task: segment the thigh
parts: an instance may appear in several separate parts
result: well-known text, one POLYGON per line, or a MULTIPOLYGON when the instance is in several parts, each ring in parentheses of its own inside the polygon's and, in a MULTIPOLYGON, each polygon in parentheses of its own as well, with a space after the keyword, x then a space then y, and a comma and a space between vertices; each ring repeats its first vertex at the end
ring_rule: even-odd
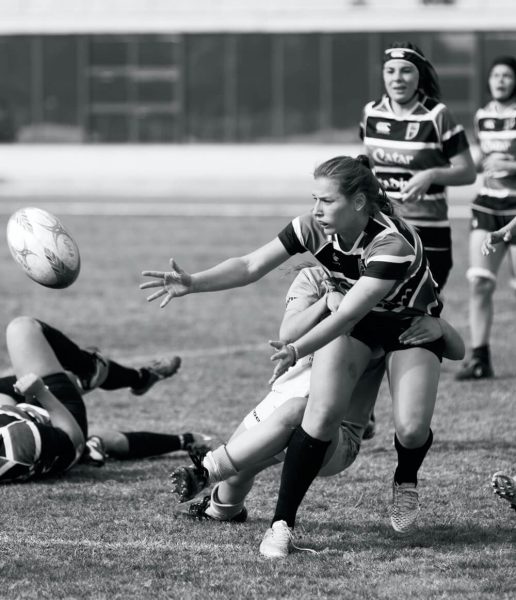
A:
POLYGON ((310 393, 302 424, 305 431, 310 435, 319 439, 330 439, 337 430, 348 407, 351 395, 359 379, 369 363, 371 356, 371 349, 364 343, 348 336, 340 336, 315 353, 312 368, 310 393))
POLYGON ((470 232, 469 249, 469 257, 470 263, 469 276, 481 276, 482 272, 486 271, 494 276, 497 274, 501 263, 506 253, 506 246, 503 244, 498 244, 496 248, 496 252, 490 254, 486 256, 482 254, 481 249, 482 243, 489 231, 480 229, 474 229, 470 232))
POLYGON ((355 461, 360 449, 360 439, 346 428, 344 424, 339 427, 339 431, 326 454, 324 463, 318 474, 319 477, 326 477, 333 476, 345 470, 355 461))
POLYGON ((432 352, 424 348, 413 348, 390 353, 387 358, 387 370, 393 405, 393 416, 396 430, 423 431, 429 427, 432 419, 436 398, 440 372, 440 363, 438 357, 432 352))
POLYGON ((40 323, 35 319, 28 317, 18 317, 9 323, 6 333, 6 339, 7 347, 13 368, 17 377, 31 372, 41 377, 64 370, 44 334, 40 323))

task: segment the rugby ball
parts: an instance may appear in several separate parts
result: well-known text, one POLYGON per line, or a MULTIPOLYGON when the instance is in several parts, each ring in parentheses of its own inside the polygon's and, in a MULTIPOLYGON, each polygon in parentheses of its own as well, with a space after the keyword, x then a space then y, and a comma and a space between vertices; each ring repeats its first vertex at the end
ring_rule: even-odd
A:
POLYGON ((32 207, 26 207, 18 210, 9 218, 6 234, 8 246, 14 259, 31 279, 40 284, 50 288, 61 289, 70 286, 78 277, 80 270, 80 256, 78 246, 70 234, 57 217, 43 209, 32 207))

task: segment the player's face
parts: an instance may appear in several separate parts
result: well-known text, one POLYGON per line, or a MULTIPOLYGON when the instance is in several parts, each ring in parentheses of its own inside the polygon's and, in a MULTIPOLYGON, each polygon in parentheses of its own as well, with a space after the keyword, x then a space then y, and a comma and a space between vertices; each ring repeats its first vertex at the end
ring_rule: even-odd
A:
POLYGON ((495 65, 491 71, 488 82, 491 95, 493 99, 502 102, 509 100, 515 88, 516 83, 515 74, 511 68, 505 65, 495 65))
POLYGON ((385 89, 390 99, 397 103, 402 105, 408 103, 414 96, 418 88, 419 80, 419 73, 415 65, 407 61, 399 59, 394 59, 386 62, 383 68, 383 77, 385 89))
POLYGON ((358 214, 355 208, 355 203, 339 192, 338 184, 334 179, 323 177, 315 179, 314 183, 313 196, 315 203, 313 210, 314 216, 326 235, 332 235, 345 232, 356 223, 358 214))

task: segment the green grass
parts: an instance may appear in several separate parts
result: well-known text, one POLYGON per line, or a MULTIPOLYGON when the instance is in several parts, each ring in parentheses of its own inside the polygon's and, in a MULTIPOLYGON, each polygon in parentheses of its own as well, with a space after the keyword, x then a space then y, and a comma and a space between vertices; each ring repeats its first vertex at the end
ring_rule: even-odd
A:
MULTIPOLYGON (((186 460, 183 454, 132 462, 110 462, 102 469, 80 465, 61 480, 0 487, 3 515, 0 536, 1 598, 184 598, 188 599, 267 598, 394 598, 507 599, 516 597, 514 549, 516 516, 489 488, 490 475, 499 468, 515 472, 514 298, 505 282, 509 271, 503 266, 497 298, 492 352, 498 377, 494 381, 459 384, 453 380, 454 363, 445 362, 434 421, 435 442, 422 469, 420 483, 423 508, 418 531, 407 538, 396 538, 389 525, 387 507, 395 458, 389 398, 384 387, 377 405, 378 431, 348 471, 332 479, 316 480, 299 513, 300 544, 319 550, 319 555, 298 553, 279 563, 260 558, 257 548, 273 511, 280 472, 278 467, 259 477, 248 501, 249 521, 242 525, 186 522, 176 517, 167 474, 186 460)), ((31 314, 58 326, 85 345, 98 344, 115 358, 136 364, 155 355, 177 351, 186 357, 178 376, 155 387, 147 396, 138 399, 125 392, 95 392, 86 398, 92 424, 126 429, 180 432, 195 429, 225 440, 244 415, 266 392, 271 366, 265 341, 276 336, 286 290, 293 276, 285 267, 249 288, 177 299, 164 310, 145 302, 145 293, 138 290, 141 270, 165 268, 171 255, 186 269, 195 270, 270 240, 285 222, 279 219, 88 218, 68 217, 64 220, 82 249, 82 275, 69 290, 50 291, 29 281, 13 262, 4 243, 1 247, 3 326, 15 315, 31 314)), ((466 267, 467 223, 455 222, 455 269, 446 292, 446 315, 467 338, 467 288, 464 276, 466 267)), ((2 340, 0 369, 9 368, 2 340)))

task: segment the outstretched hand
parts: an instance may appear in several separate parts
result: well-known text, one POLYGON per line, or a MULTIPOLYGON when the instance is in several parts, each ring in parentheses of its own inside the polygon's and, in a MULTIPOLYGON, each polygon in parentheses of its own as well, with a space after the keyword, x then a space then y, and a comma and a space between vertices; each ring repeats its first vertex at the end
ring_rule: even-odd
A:
POLYGON ((192 276, 180 268, 172 257, 169 262, 171 271, 143 271, 142 276, 155 278, 155 280, 144 283, 139 286, 142 290, 156 287, 160 289, 147 297, 147 301, 152 301, 164 296, 159 308, 164 308, 173 298, 183 296, 192 292, 192 276))
POLYGON ((280 341, 269 341, 269 345, 278 350, 269 358, 273 361, 278 361, 275 367, 272 375, 269 381, 269 385, 273 383, 281 376, 292 366, 296 363, 296 358, 295 353, 292 346, 280 341))

